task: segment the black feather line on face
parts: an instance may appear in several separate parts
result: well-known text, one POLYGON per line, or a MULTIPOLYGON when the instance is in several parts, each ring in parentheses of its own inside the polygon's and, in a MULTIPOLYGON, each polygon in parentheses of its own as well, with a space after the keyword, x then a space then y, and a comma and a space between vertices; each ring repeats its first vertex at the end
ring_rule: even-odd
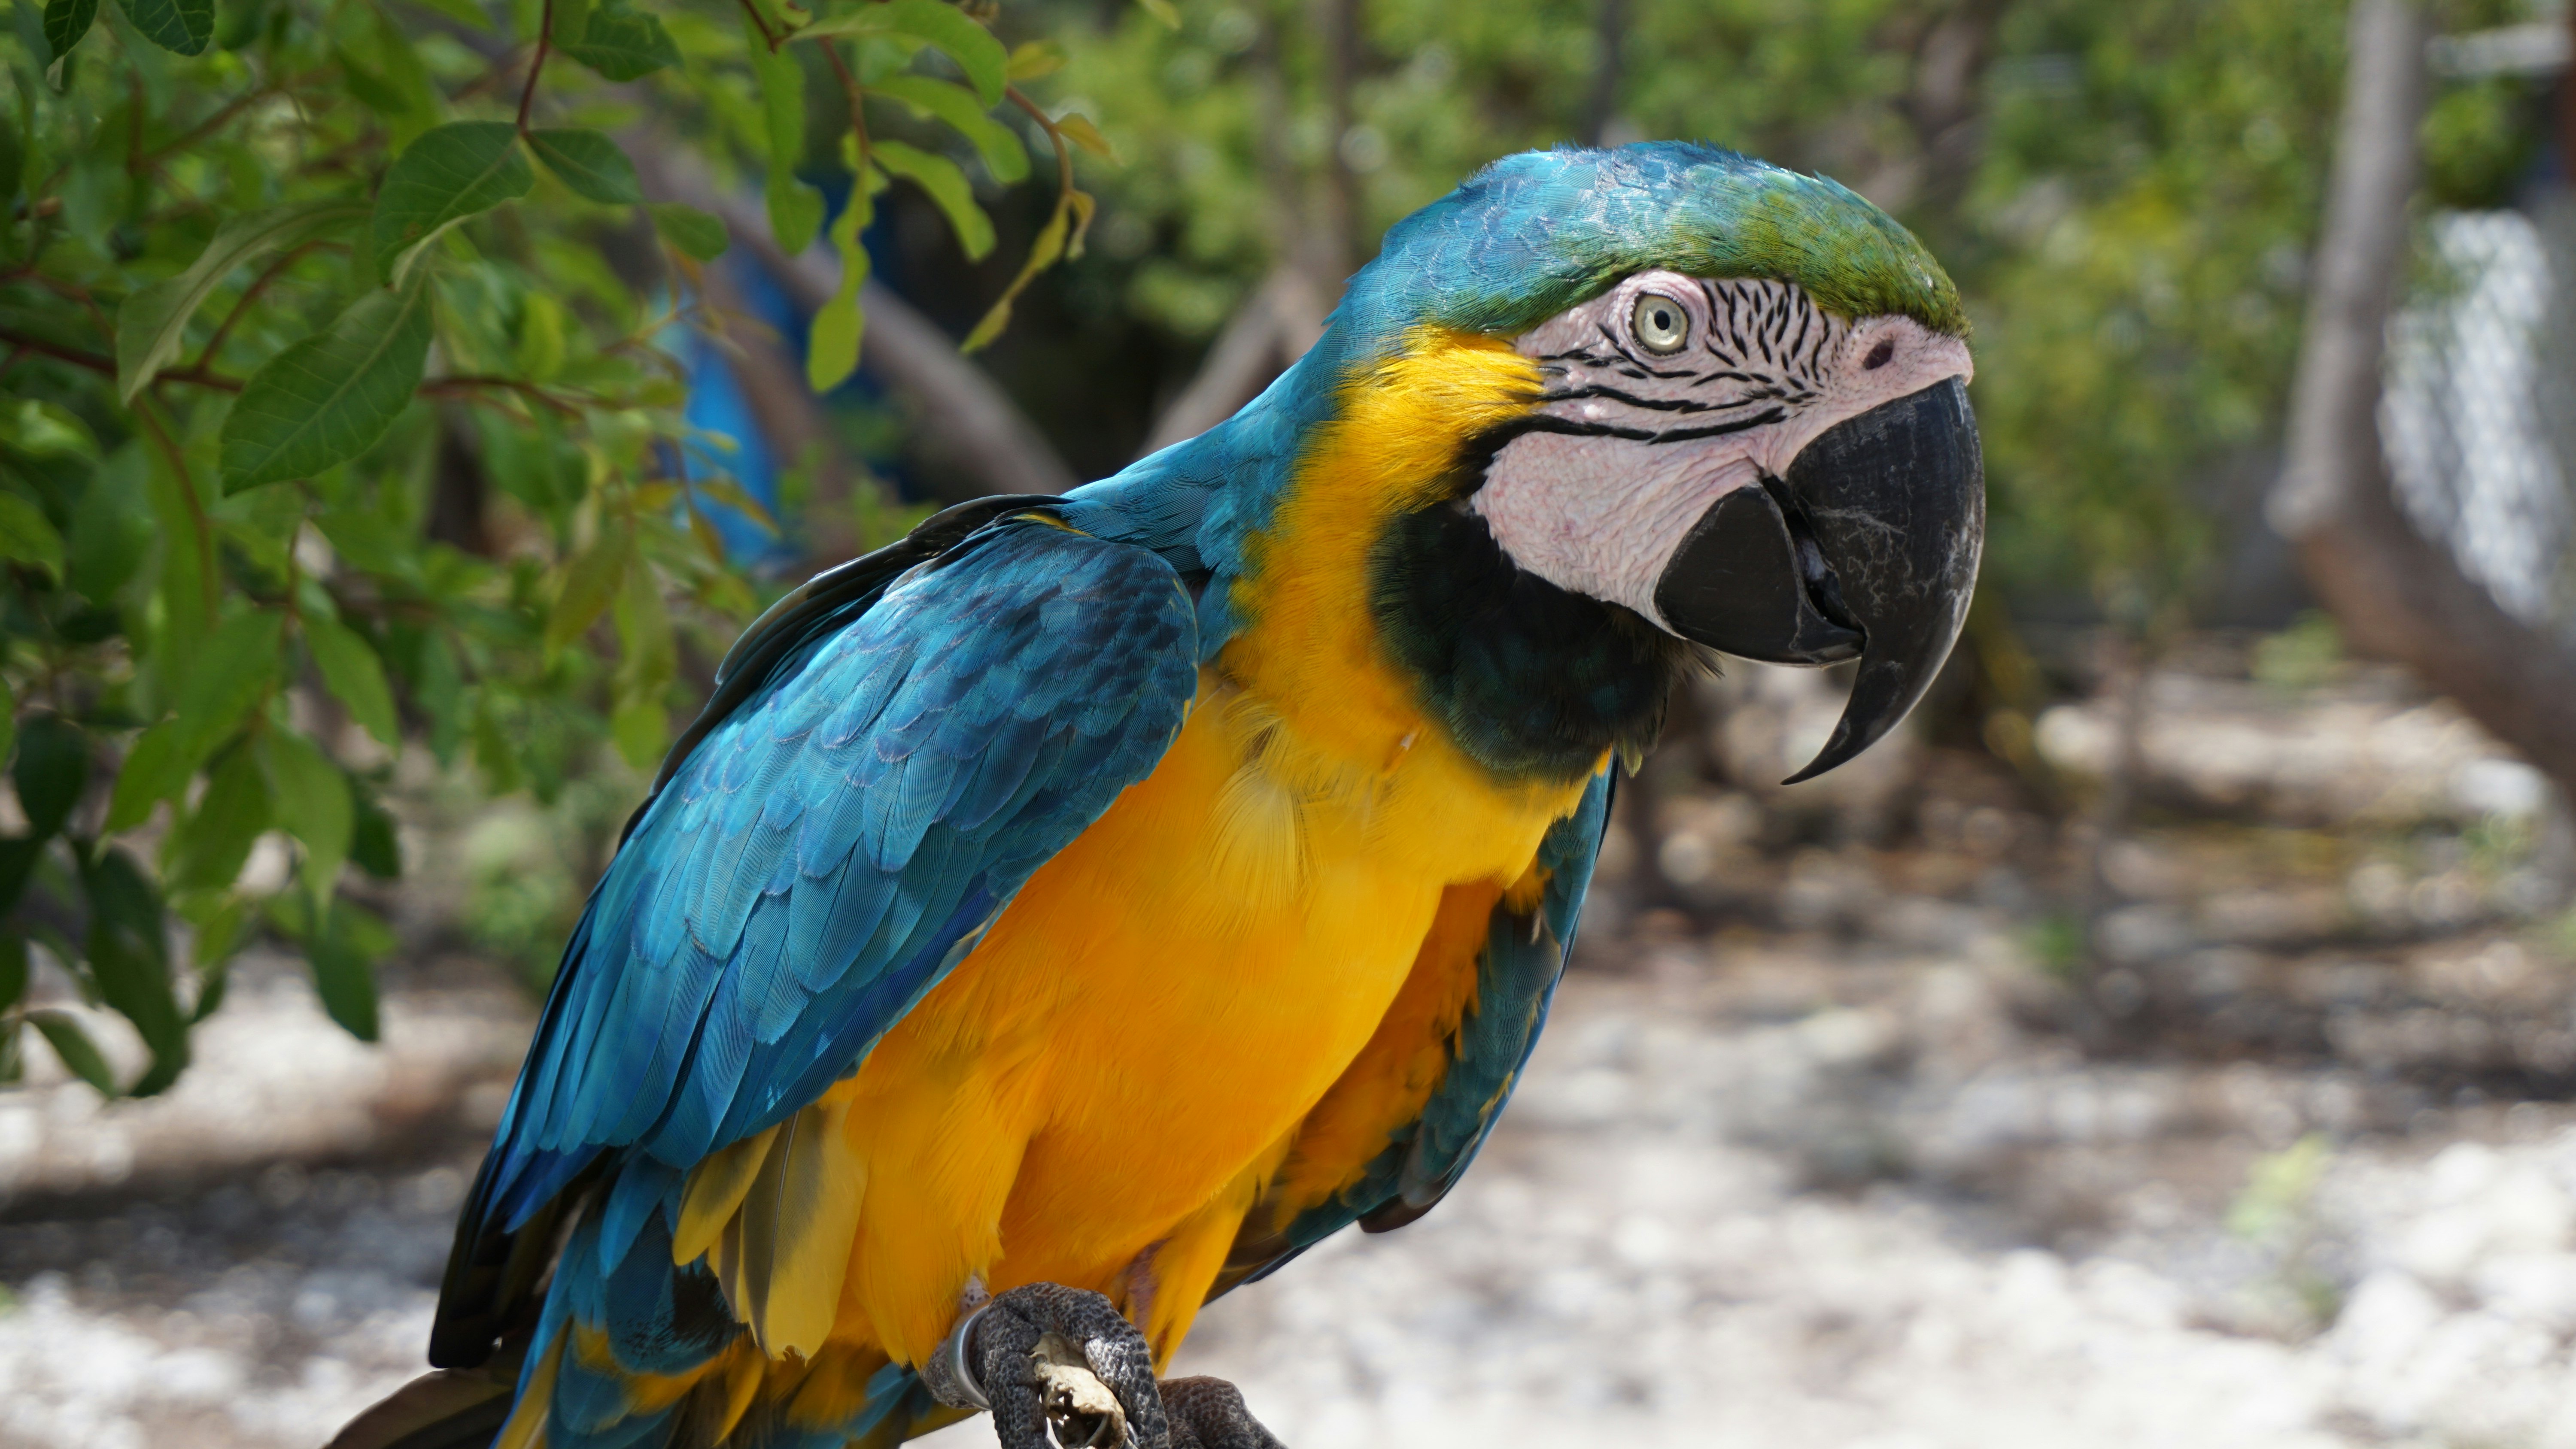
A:
POLYGON ((1419 702, 1467 755, 1503 780, 1569 783, 1589 776, 1606 752, 1641 753, 1657 739, 1671 682, 1691 657, 1688 646, 1623 606, 1572 593, 1522 569, 1497 545, 1483 519, 1467 506, 1492 459, 1512 439, 1532 431, 1621 432, 1587 427, 1547 428, 1528 417, 1481 435, 1461 454, 1442 501, 1393 519, 1377 540, 1371 555, 1371 612, 1394 661, 1413 678, 1419 702))

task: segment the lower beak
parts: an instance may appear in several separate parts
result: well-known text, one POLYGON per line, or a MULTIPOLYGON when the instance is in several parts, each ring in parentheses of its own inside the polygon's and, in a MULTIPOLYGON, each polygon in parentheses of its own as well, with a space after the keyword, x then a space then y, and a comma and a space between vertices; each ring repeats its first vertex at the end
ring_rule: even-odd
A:
POLYGON ((1856 756, 1900 722, 1929 687, 1956 641, 1973 591, 1985 521, 1980 443, 1963 382, 1955 377, 1847 420, 1807 444, 1782 478, 1726 494, 1702 516, 1664 567, 1654 599, 1666 622, 1685 638, 1726 653, 1769 662, 1814 665, 1860 660, 1852 695, 1826 746, 1789 784, 1812 778, 1856 756))

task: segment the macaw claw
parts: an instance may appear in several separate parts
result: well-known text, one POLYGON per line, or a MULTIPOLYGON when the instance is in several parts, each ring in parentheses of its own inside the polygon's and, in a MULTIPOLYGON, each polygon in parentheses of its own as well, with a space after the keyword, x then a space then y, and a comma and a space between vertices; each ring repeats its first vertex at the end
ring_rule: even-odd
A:
POLYGON ((1001 1449, 1285 1449, 1253 1418, 1232 1385, 1210 1377, 1155 1381, 1151 1352, 1142 1334, 1101 1294, 1042 1283, 1011 1289, 976 1308, 934 1353, 922 1373, 934 1396, 950 1406, 990 1411, 1001 1449))
POLYGON ((1240 1392, 1231 1383, 1211 1377, 1165 1379, 1157 1386, 1171 1425, 1171 1449, 1286 1449, 1279 1440, 1251 1416, 1240 1392))

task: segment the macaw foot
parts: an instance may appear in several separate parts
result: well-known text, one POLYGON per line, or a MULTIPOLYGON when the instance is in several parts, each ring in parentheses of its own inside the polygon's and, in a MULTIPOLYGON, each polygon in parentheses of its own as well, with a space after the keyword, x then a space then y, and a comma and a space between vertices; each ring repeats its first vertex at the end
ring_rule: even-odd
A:
POLYGON ((1171 1449, 1285 1449, 1284 1445, 1250 1414, 1239 1390, 1224 1380, 1203 1376, 1163 1380, 1157 1385, 1171 1428, 1171 1449))
POLYGON ((1189 1378, 1156 1383, 1146 1339, 1102 1294, 1050 1284, 1032 1284, 1004 1292, 970 1314, 923 1368, 923 1378, 937 1399, 953 1407, 989 1410, 1002 1449, 1285 1449, 1247 1411, 1237 1390, 1219 1379, 1189 1378))

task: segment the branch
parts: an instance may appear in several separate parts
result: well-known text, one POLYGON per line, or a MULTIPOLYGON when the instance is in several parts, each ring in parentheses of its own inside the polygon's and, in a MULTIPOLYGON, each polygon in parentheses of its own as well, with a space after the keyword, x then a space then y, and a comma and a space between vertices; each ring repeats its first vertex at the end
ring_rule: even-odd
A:
MULTIPOLYGON (((0 341, 29 352, 114 377, 117 365, 111 357, 55 343, 0 326, 0 341)), ((155 381, 173 381, 230 392, 240 392, 243 386, 242 381, 206 372, 200 367, 165 370, 157 375, 155 381)))
POLYGON ((2408 237, 2407 210, 2419 170, 2418 129, 2427 105, 2424 17, 2409 0, 2360 0, 2351 14, 2347 93, 2289 424, 2288 463, 2266 504, 2272 525, 2295 546, 2303 574, 2357 646, 2406 664, 2564 787, 2576 791, 2576 658, 2557 637, 2515 618, 2463 572, 2451 553, 2419 536, 2395 503, 2376 425, 2386 322, 2393 305, 2408 237))
POLYGON ((1233 415, 1313 345, 1321 333, 1327 309, 1311 277, 1292 265, 1278 266, 1229 321, 1207 353, 1197 374, 1157 417, 1141 452, 1150 453, 1191 438, 1233 415))
POLYGON ((217 361, 222 347, 236 325, 268 287, 287 269, 317 248, 333 244, 314 240, 291 249, 278 258, 261 273, 236 301, 201 350, 193 371, 203 373, 217 361))
POLYGON ((553 0, 543 0, 539 24, 539 33, 533 56, 517 107, 516 128, 523 135, 528 131, 532 106, 542 72, 550 52, 553 0))
MULTIPOLYGON (((1061 493, 1080 481, 1019 407, 934 324, 891 291, 872 280, 862 285, 861 307, 868 320, 863 336, 862 366, 917 407, 931 425, 934 443, 990 493, 1061 493)), ((801 307, 817 308, 837 290, 837 262, 821 248, 791 259, 776 245, 757 206, 738 197, 721 195, 694 163, 654 137, 634 137, 628 148, 650 193, 716 213, 801 307)))

